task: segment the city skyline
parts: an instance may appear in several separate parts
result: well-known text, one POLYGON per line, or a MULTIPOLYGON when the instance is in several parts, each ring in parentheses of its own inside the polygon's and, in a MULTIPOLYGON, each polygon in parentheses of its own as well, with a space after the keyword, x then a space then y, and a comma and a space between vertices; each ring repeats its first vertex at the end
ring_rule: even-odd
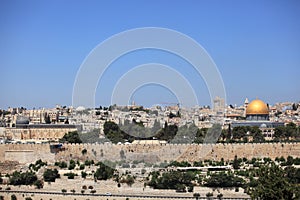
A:
MULTIPOLYGON (((226 91, 227 103, 241 105, 246 97, 250 100, 257 98, 271 104, 285 101, 296 102, 300 101, 300 92, 298 75, 300 71, 300 25, 298 21, 300 8, 300 3, 296 1, 247 1, 243 2, 233 1, 220 2, 214 1, 166 2, 143 2, 133 1, 124 3, 116 2, 67 2, 7 1, 2 1, 0 19, 1 33, 0 42, 1 88, 0 109, 23 106, 28 108, 39 107, 52 107, 56 104, 71 105, 73 86, 79 69, 84 60, 96 46, 111 36, 130 29, 148 27, 160 27, 175 30, 187 35, 203 46, 216 64, 223 80, 226 91)), ((96 105, 110 105, 110 93, 121 76, 131 69, 138 65, 151 62, 166 64, 179 72, 188 80, 195 90, 199 101, 199 105, 210 105, 210 100, 207 88, 201 76, 196 76, 190 64, 170 53, 152 50, 143 50, 130 53, 121 57, 112 64, 100 81, 96 93, 96 105)), ((137 89, 132 98, 138 104, 147 106, 163 102, 176 102, 176 97, 168 89, 154 84, 137 89)))

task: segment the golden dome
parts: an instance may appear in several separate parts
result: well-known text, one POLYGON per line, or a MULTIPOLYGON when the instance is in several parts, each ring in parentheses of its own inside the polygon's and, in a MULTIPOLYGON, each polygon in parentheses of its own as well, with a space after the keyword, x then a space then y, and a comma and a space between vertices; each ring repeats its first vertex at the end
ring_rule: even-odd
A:
POLYGON ((269 114, 269 110, 267 105, 262 101, 258 99, 252 101, 251 102, 248 106, 246 110, 246 115, 267 115, 269 114))

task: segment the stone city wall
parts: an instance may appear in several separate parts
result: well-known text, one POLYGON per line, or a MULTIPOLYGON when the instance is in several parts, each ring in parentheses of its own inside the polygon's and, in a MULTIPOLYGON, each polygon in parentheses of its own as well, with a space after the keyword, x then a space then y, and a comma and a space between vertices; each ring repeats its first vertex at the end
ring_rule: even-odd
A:
POLYGON ((233 160, 235 156, 240 157, 245 157, 249 159, 254 157, 258 158, 269 157, 272 159, 283 156, 284 157, 291 156, 296 157, 300 157, 300 143, 243 143, 241 144, 160 144, 124 144, 120 145, 108 144, 64 144, 64 150, 55 153, 51 153, 49 144, 0 144, 0 162, 7 160, 14 161, 18 161, 21 163, 31 163, 38 159, 52 163, 59 160, 67 161, 71 159, 77 159, 81 160, 90 159, 97 161, 109 160, 113 161, 125 159, 128 160, 143 160, 146 162, 161 162, 174 160, 183 161, 188 161, 192 162, 206 159, 215 160, 219 160, 222 158, 225 160, 233 160), (87 150, 87 154, 82 154, 83 149, 87 150))

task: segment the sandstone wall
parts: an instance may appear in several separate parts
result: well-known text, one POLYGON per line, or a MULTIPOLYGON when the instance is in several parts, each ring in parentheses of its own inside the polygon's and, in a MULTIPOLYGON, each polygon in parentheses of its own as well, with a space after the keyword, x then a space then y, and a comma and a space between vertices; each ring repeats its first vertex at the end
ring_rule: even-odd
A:
POLYGON ((99 161, 108 160, 114 161, 126 158, 126 160, 143 160, 147 162, 161 162, 174 160, 183 161, 195 161, 207 159, 215 160, 219 160, 223 157, 225 161, 234 159, 234 156, 250 158, 255 157, 260 158, 265 157, 269 157, 273 159, 280 156, 287 157, 287 156, 300 157, 300 143, 249 143, 247 144, 174 144, 158 144, 154 145, 140 144, 124 144, 120 145, 106 144, 64 144, 65 150, 57 153, 50 153, 50 144, 0 144, 0 161, 2 162, 6 160, 18 161, 21 163, 31 163, 38 159, 41 159, 52 163, 56 160, 63 160, 67 161, 71 159, 78 159, 80 160, 91 159, 99 161), (83 149, 88 150, 85 155, 81 154, 83 149))

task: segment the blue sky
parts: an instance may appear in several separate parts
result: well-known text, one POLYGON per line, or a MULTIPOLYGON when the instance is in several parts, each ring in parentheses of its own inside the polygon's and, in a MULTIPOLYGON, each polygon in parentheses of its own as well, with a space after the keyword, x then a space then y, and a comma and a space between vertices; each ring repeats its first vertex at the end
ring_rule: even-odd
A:
MULTIPOLYGON (((222 76, 226 88, 227 100, 228 104, 241 104, 246 97, 253 100, 257 97, 271 104, 282 101, 300 101, 300 2, 296 0, 242 1, 115 1, 30 1, 2 0, 0 4, 0 108, 23 106, 28 108, 37 107, 51 107, 56 104, 71 105, 73 86, 77 73, 82 63, 91 50, 106 39, 117 33, 130 29, 144 27, 163 27, 178 31, 191 37, 204 47, 216 64, 222 76)), ((163 52, 146 50, 139 52, 133 52, 117 60, 106 72, 100 81, 96 95, 96 104, 106 105, 110 104, 110 93, 117 80, 127 71, 139 64, 152 62, 166 63, 184 75, 190 82, 194 88, 200 101, 200 105, 210 104, 209 94, 203 80, 195 75, 190 67, 183 61, 170 54, 163 52)), ((162 88, 156 85, 148 85, 137 90, 133 97, 137 103, 149 106, 155 103, 176 101, 174 95, 166 88, 162 88)))

